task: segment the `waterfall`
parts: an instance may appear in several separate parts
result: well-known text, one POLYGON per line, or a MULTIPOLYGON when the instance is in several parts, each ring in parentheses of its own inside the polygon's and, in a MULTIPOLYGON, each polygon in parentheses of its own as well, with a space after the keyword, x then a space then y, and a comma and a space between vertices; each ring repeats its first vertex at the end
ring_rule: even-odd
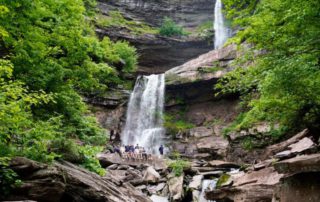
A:
POLYGON ((202 188, 199 199, 199 202, 213 202, 215 201, 205 199, 205 191, 208 190, 214 190, 216 187, 217 179, 212 179, 214 180, 203 180, 202 183, 202 188))
POLYGON ((122 143, 126 145, 131 144, 142 146, 150 153, 158 153, 158 149, 161 144, 163 144, 164 133, 165 133, 163 126, 163 117, 164 99, 165 81, 164 74, 158 74, 160 75, 140 76, 138 77, 133 91, 131 94, 128 106, 127 113, 127 118, 124 129, 122 133, 122 143))
POLYGON ((222 4, 221 0, 216 0, 215 6, 215 10, 214 27, 215 32, 214 39, 214 48, 217 49, 221 48, 229 37, 229 31, 227 27, 225 26, 224 21, 224 17, 222 11, 222 4))

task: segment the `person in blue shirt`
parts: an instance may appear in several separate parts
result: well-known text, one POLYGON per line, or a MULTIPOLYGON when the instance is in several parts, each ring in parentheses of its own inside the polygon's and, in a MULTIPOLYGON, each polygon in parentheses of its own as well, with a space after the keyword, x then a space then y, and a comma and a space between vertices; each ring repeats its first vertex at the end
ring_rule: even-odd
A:
POLYGON ((164 148, 162 144, 159 148, 160 155, 163 155, 164 151, 164 148))

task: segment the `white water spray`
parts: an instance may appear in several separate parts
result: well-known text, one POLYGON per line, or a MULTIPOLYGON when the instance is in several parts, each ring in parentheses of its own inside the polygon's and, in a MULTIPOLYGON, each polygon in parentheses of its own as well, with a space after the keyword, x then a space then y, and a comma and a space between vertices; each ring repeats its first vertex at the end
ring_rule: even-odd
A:
POLYGON ((163 126, 163 115, 164 101, 165 81, 165 77, 163 73, 159 75, 139 76, 135 84, 134 90, 131 94, 128 106, 127 114, 127 118, 126 122, 125 127, 122 133, 122 143, 126 145, 130 144, 142 146, 146 148, 149 153, 158 153, 158 149, 161 144, 163 144, 163 140, 165 132, 163 126))
POLYGON ((214 29, 215 31, 214 44, 214 48, 217 49, 221 48, 227 40, 229 36, 229 31, 227 27, 225 26, 223 13, 222 12, 222 4, 221 0, 216 0, 215 9, 214 29))

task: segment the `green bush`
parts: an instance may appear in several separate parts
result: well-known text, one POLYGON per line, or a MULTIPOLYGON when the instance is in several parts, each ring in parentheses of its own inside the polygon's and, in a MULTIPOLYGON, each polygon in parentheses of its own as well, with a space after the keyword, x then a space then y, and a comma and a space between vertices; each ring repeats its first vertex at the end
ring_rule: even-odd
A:
POLYGON ((3 197, 7 196, 13 188, 18 186, 22 183, 21 182, 18 178, 18 176, 12 169, 8 168, 10 158, 2 157, 0 157, 0 191, 1 195, 0 196, 0 200, 5 198, 3 198, 3 197))
POLYGON ((165 36, 171 37, 172 36, 182 36, 187 35, 187 32, 184 31, 183 27, 180 26, 175 23, 171 18, 167 17, 166 16, 163 20, 162 24, 159 31, 160 35, 165 36))
POLYGON ((173 156, 174 160, 170 160, 168 163, 168 167, 171 169, 174 174, 174 175, 178 177, 182 175, 184 170, 185 169, 189 167, 190 167, 190 162, 182 159, 181 158, 180 154, 177 152, 173 152, 173 156))
POLYGON ((181 120, 175 120, 177 119, 173 116, 168 114, 165 114, 164 119, 164 126, 169 134, 170 134, 174 135, 179 133, 180 132, 184 132, 191 128, 196 127, 191 123, 189 123, 185 121, 180 119, 181 120))
MULTIPOLYGON (((320 69, 319 61, 320 55, 318 42, 320 33, 320 26, 319 13, 320 5, 317 0, 306 1, 303 5, 299 0, 246 1, 240 2, 233 0, 225 0, 224 3, 228 19, 233 19, 233 25, 242 28, 231 41, 239 44, 245 41, 250 44, 254 44, 254 50, 245 50, 246 54, 238 61, 233 65, 238 67, 233 71, 229 72, 223 79, 220 79, 216 87, 224 93, 240 93, 245 101, 243 105, 246 112, 243 116, 241 121, 237 124, 236 128, 243 128, 262 121, 266 121, 272 123, 279 123, 282 127, 292 131, 300 130, 307 127, 316 132, 320 129, 320 97, 320 69), (257 54, 256 50, 264 50, 263 54, 257 54)), ((274 134, 276 137, 280 134, 274 134)))

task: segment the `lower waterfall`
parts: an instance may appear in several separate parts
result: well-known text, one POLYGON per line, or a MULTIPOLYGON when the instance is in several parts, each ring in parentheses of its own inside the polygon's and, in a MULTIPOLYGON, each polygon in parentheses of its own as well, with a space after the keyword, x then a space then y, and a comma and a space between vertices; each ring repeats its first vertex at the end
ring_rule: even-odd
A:
POLYGON ((157 154, 159 146, 164 143, 164 137, 165 131, 163 127, 163 117, 164 101, 165 81, 165 77, 163 73, 158 75, 140 76, 138 77, 133 91, 131 94, 128 106, 127 113, 127 117, 124 129, 121 136, 122 140, 122 143, 126 145, 131 144, 135 145, 138 144, 146 149, 150 153, 157 154))

